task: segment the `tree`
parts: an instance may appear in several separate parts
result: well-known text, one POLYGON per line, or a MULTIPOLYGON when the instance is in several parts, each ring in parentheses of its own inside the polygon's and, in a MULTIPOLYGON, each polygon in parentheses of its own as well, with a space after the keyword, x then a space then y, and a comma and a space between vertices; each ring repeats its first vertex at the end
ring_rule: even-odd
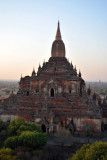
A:
POLYGON ((10 123, 8 127, 8 133, 12 136, 17 135, 17 131, 20 127, 20 126, 25 124, 25 122, 22 118, 18 117, 19 118, 16 118, 10 122, 10 123))
POLYGON ((24 131, 33 131, 42 132, 40 127, 37 123, 33 122, 32 123, 27 121, 25 121, 21 118, 20 117, 16 118, 10 122, 10 123, 8 127, 8 134, 9 132, 10 136, 14 136, 19 135, 24 131))
POLYGON ((0 150, 0 160, 18 160, 18 158, 15 154, 10 148, 5 148, 7 149, 3 148, 1 149, 0 150))
POLYGON ((34 148, 32 149, 41 148, 47 141, 47 134, 45 133, 41 133, 34 131, 24 131, 24 133, 23 131, 19 137, 19 139, 20 145, 28 148, 34 148))
POLYGON ((24 131, 33 131, 42 132, 41 128, 39 127, 41 126, 36 123, 32 122, 33 123, 29 122, 26 121, 25 124, 20 125, 20 126, 17 130, 17 135, 19 135, 24 131))
POLYGON ((21 146, 34 149, 39 148, 41 148, 47 141, 47 134, 45 133, 41 133, 34 131, 24 131, 20 134, 22 135, 17 136, 13 136, 8 138, 9 139, 6 139, 4 143, 4 147, 7 147, 13 149, 18 148, 16 147, 21 146))
POLYGON ((13 149, 18 147, 19 145, 20 147, 19 137, 18 136, 15 136, 7 138, 4 142, 4 147, 10 148, 13 149))
POLYGON ((18 117, 11 121, 8 127, 9 136, 10 135, 12 137, 7 138, 4 142, 4 147, 7 147, 13 149, 17 148, 19 146, 30 148, 41 148, 47 141, 47 135, 46 133, 42 133, 42 131, 40 125, 37 125, 39 124, 32 122, 34 123, 28 122, 23 120, 22 118, 18 117))
POLYGON ((99 141, 101 142, 96 141, 95 143, 91 144, 86 144, 81 147, 72 158, 68 159, 71 160, 106 160, 107 158, 107 142, 105 142, 99 141))

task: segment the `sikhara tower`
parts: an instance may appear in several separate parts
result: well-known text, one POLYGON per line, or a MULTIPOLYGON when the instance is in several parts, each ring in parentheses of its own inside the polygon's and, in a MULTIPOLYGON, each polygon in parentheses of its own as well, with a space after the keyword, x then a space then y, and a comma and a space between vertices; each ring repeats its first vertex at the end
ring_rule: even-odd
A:
POLYGON ((55 39, 52 44, 51 52, 51 56, 48 62, 44 62, 42 66, 39 65, 37 73, 33 70, 31 76, 21 77, 19 84, 19 92, 15 95, 13 94, 1 104, 3 109, 2 115, 2 119, 7 120, 11 120, 13 117, 20 116, 27 120, 36 122, 41 125, 43 131, 52 132, 57 132, 61 128, 65 128, 71 130, 73 133, 75 130, 79 131, 83 131, 84 127, 88 124, 93 126, 95 131, 101 131, 101 114, 99 105, 96 100, 92 100, 94 99, 86 92, 85 86, 85 82, 81 76, 81 72, 77 73, 76 67, 72 66, 74 65, 68 61, 66 57, 66 52, 65 45, 62 39, 60 29, 60 25, 58 21, 58 25, 56 34, 55 39))

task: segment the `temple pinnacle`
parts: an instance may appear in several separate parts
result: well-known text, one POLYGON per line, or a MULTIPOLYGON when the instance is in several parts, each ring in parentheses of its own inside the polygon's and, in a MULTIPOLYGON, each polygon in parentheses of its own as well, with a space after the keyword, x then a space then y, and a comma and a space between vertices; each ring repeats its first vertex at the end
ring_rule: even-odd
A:
POLYGON ((60 29, 60 24, 58 20, 58 25, 56 35, 55 40, 61 40, 61 36, 60 29))

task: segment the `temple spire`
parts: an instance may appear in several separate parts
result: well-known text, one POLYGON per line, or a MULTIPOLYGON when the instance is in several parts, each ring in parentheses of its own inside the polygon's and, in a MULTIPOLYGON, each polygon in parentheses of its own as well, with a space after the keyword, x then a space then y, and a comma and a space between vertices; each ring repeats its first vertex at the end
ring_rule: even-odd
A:
POLYGON ((51 54, 52 57, 65 57, 65 46, 61 38, 60 27, 59 22, 58 20, 58 25, 55 39, 52 45, 51 54))
POLYGON ((55 40, 61 40, 62 38, 61 39, 60 27, 59 21, 58 20, 58 25, 56 35, 55 40))

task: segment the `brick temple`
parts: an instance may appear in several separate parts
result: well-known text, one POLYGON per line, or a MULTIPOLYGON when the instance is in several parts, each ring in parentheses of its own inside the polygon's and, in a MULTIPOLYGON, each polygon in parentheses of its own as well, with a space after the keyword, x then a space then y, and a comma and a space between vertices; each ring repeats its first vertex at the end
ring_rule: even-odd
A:
POLYGON ((44 62, 42 66, 39 65, 37 73, 33 70, 31 76, 20 77, 19 89, 16 95, 12 93, 9 98, 5 99, 6 100, 1 101, 0 106, 1 111, 0 114, 0 118, 5 121, 10 120, 18 116, 22 117, 26 120, 36 122, 40 124, 43 130, 49 132, 56 132, 62 127, 73 131, 75 130, 80 131, 84 131, 84 127, 88 125, 92 126, 95 132, 101 132, 102 116, 100 103, 97 99, 95 94, 91 96, 91 89, 86 90, 85 86, 85 82, 82 77, 81 72, 77 73, 76 67, 72 66, 74 65, 68 61, 66 57, 66 52, 65 45, 62 39, 60 30, 59 21, 56 34, 55 39, 52 45, 51 52, 51 56, 48 61, 49 62, 44 62))

